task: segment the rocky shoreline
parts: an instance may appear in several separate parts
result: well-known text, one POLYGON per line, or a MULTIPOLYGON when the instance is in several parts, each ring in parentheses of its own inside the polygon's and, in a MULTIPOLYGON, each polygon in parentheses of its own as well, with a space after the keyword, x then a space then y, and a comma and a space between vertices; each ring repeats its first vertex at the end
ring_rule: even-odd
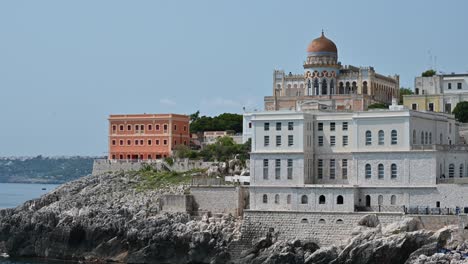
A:
POLYGON ((142 180, 138 174, 118 172, 99 175, 88 176, 66 184, 36 200, 29 201, 16 208, 0 210, 0 253, 6 253, 13 257, 33 257, 98 262, 156 263, 304 263, 468 263, 465 257, 468 246, 455 225, 436 231, 425 230, 417 219, 405 217, 402 221, 383 227, 375 215, 364 216, 355 229, 352 238, 343 246, 320 247, 312 241, 301 241, 297 240, 283 241, 276 239, 276 234, 272 233, 257 241, 247 241, 247 249, 240 254, 234 253, 233 248, 242 241, 241 226, 243 221, 227 215, 215 217, 195 217, 185 213, 165 213, 161 211, 163 194, 181 194, 189 192, 189 186, 181 185, 165 186, 155 189, 142 189, 140 184, 142 180))

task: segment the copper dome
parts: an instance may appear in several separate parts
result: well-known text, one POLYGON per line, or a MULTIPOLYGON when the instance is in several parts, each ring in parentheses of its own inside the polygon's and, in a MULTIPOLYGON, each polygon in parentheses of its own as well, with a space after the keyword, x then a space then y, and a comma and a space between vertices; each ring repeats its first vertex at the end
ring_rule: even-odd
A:
POLYGON ((328 52, 337 53, 337 48, 333 41, 325 37, 323 31, 322 34, 319 38, 314 39, 308 46, 307 48, 307 52, 328 52))

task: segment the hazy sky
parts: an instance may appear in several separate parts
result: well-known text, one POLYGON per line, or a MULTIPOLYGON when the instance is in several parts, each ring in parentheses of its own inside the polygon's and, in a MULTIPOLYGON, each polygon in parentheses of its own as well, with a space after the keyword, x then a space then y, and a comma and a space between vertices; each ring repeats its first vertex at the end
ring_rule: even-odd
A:
POLYGON ((21 155, 105 155, 107 150, 107 116, 112 113, 192 113, 199 110, 206 115, 242 111, 242 107, 262 109, 264 95, 271 94, 272 72, 275 68, 301 73, 306 47, 311 40, 319 36, 322 29, 337 45, 341 63, 359 66, 373 66, 380 74, 400 74, 402 86, 413 88, 413 78, 430 66, 429 50, 433 57, 437 56, 437 69, 446 72, 468 72, 468 1, 292 1, 102 1, 34 1, 0 0, 0 156, 21 155))

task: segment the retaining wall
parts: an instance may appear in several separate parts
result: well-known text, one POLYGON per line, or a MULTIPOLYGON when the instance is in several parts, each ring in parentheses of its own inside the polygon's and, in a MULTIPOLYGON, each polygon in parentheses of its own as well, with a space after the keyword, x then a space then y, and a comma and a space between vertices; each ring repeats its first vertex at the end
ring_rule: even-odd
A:
MULTIPOLYGON (((244 213, 244 221, 242 227, 242 236, 241 240, 248 243, 265 236, 269 231, 282 240, 298 239, 303 240, 310 240, 315 242, 321 246, 325 246, 333 244, 340 245, 346 242, 351 236, 352 230, 356 227, 358 222, 361 218, 370 213, 365 213, 321 212, 306 212, 262 211, 246 210, 244 213)), ((393 222, 400 220, 403 214, 399 213, 375 213, 383 226, 387 225, 393 222)))
POLYGON ((206 212, 230 214, 237 216, 241 215, 243 210, 247 204, 246 199, 246 195, 248 195, 248 192, 246 192, 244 187, 236 186, 191 186, 190 192, 194 199, 194 210, 198 210, 200 212, 206 212))
POLYGON ((163 199, 162 210, 162 211, 167 212, 187 212, 189 213, 193 211, 193 197, 190 195, 164 195, 163 199))

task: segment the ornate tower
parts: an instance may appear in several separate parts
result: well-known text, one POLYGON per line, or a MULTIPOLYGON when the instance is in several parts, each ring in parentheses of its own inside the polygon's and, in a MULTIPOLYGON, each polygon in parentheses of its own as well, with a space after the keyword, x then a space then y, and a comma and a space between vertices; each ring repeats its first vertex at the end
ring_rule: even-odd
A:
POLYGON ((338 55, 337 48, 333 41, 325 37, 325 36, 322 30, 322 35, 318 38, 314 39, 309 45, 307 49, 307 58, 304 64, 305 92, 306 95, 332 95, 337 93, 336 89, 337 85, 336 79, 337 79, 341 65, 338 61, 338 55))

